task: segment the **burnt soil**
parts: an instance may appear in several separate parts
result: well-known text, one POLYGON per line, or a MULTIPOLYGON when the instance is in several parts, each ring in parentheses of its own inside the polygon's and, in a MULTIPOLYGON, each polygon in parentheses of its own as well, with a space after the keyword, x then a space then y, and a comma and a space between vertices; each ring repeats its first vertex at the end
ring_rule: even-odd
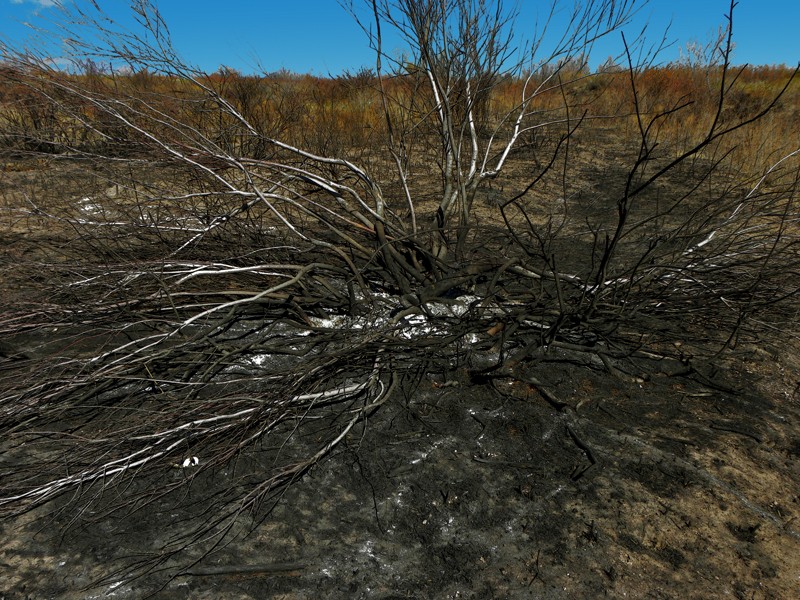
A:
POLYGON ((643 381, 613 377, 603 370, 574 365, 557 354, 537 365, 535 375, 548 391, 570 405, 559 410, 517 377, 474 384, 461 372, 426 376, 411 398, 398 394, 333 454, 285 492, 266 520, 246 523, 240 534, 174 579, 155 571, 128 583, 113 579, 115 567, 159 547, 164 524, 203 513, 193 502, 214 486, 224 485, 225 473, 216 473, 214 481, 197 479, 182 497, 167 497, 137 513, 96 521, 84 514, 60 535, 74 514, 46 507, 2 524, 0 548, 0 588, 3 598, 274 598, 712 598, 797 598, 800 587, 800 398, 797 366, 761 350, 752 350, 742 366, 689 377, 660 372, 643 381))
MULTIPOLYGON (((129 582, 115 575, 116 569, 162 547, 167 527, 205 515, 201 500, 228 483, 225 470, 194 478, 181 496, 166 496, 137 512, 106 517, 69 510, 69 499, 0 523, 0 599, 47 598, 288 598, 693 598, 792 599, 800 597, 800 360, 791 346, 754 342, 727 361, 690 375, 678 375, 671 366, 648 365, 642 378, 631 363, 628 373, 611 374, 600 361, 580 361, 556 351, 515 377, 475 383, 462 371, 426 374, 415 393, 394 395, 326 459, 284 492, 269 515, 242 516, 242 531, 177 576, 157 569, 129 582), (566 404, 560 410, 540 394, 543 388, 566 404), (535 388, 523 382, 533 376, 545 387, 535 388)), ((36 284, 18 265, 36 262, 36 252, 46 250, 51 257, 65 250, 33 216, 5 229, 2 247, 6 293, 35 298, 36 284), (26 255, 23 240, 35 237, 33 259, 26 255)), ((30 170, 7 181, 14 189, 37 185, 39 172, 30 170)), ((585 181, 604 181, 598 172, 610 162, 601 157, 588 166, 585 181)), ((258 466, 259 452, 253 450, 249 467, 258 466)), ((200 551, 187 548, 187 565, 200 551)), ((174 469, 174 478, 187 477, 185 470, 174 469)), ((315 448, 312 431, 306 443, 315 448)))

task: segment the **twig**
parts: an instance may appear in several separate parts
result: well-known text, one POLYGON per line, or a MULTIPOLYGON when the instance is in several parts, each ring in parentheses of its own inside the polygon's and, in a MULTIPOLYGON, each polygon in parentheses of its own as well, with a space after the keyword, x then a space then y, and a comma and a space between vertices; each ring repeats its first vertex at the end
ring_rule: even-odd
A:
POLYGON ((207 576, 228 575, 251 574, 269 574, 285 572, 298 571, 306 568, 308 563, 302 562, 285 562, 283 563, 273 563, 253 565, 229 565, 211 566, 195 569, 181 574, 185 576, 207 576))
POLYGON ((716 424, 718 423, 711 423, 709 426, 711 429, 733 433, 747 437, 748 437, 754 440, 758 443, 763 443, 763 439, 759 436, 753 433, 749 432, 731 426, 716 424))
POLYGON ((567 423, 566 428, 568 433, 577 447, 584 452, 590 463, 590 465, 580 471, 573 474, 571 478, 574 482, 581 478, 588 470, 588 469, 597 464, 597 461, 591 448, 579 437, 571 426, 567 423))

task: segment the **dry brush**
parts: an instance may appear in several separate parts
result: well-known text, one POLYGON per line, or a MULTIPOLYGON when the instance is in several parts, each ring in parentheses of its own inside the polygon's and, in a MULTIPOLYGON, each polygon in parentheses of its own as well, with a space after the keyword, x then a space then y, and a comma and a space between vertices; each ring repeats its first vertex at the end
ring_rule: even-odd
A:
POLYGON ((376 70, 357 84, 380 106, 370 134, 344 144, 322 143, 316 150, 280 138, 286 127, 246 99, 269 80, 211 77, 184 63, 174 52, 156 7, 134 2, 141 32, 119 31, 92 11, 65 13, 64 28, 90 25, 93 36, 65 36, 76 55, 127 66, 140 75, 119 72, 67 74, 36 53, 4 46, 5 80, 26 91, 28 115, 47 113, 50 125, 11 122, 5 133, 15 150, 47 157, 65 173, 89 173, 99 189, 10 206, 6 215, 59 232, 58 255, 41 248, 35 265, 39 295, 10 301, 2 311, 0 508, 7 516, 68 496, 76 518, 142 509, 197 480, 209 485, 208 503, 190 531, 165 544, 155 562, 160 564, 194 544, 213 544, 226 535, 245 511, 262 516, 281 491, 365 423, 369 415, 401 392, 410 395, 425 373, 448 373, 463 367, 475 381, 515 373, 519 364, 531 368, 555 351, 617 377, 637 379, 668 360, 683 373, 702 372, 713 356, 754 335, 795 335, 798 277, 798 147, 776 155, 755 179, 734 177, 726 140, 766 119, 783 97, 781 90, 743 114, 726 111, 738 77, 728 63, 731 37, 722 38, 714 104, 701 135, 677 148, 667 135, 692 104, 685 97, 655 109, 644 107, 639 90, 648 73, 630 60, 624 73, 635 111, 619 117, 637 133, 621 152, 596 198, 574 185, 587 165, 579 150, 598 141, 581 132, 618 115, 593 113, 571 94, 591 77, 571 68, 595 38, 623 27, 634 5, 600 0, 577 8, 568 30, 539 72, 515 56, 514 15, 493 2, 460 0, 451 2, 372 2, 359 14, 377 55, 376 70), (407 59, 393 64, 381 47, 381 28, 397 27, 411 49, 407 59), (513 104, 506 102, 509 88, 519 92, 513 104))

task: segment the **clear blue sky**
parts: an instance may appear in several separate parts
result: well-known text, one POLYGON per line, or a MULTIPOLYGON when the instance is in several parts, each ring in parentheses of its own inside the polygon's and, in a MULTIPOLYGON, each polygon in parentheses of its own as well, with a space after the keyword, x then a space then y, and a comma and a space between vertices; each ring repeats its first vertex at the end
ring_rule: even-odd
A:
MULTIPOLYGON (((211 72, 222 64, 250 73, 260 64, 267 72, 283 68, 300 73, 335 74, 375 64, 364 35, 347 12, 334 0, 161 0, 158 5, 171 30, 174 44, 187 61, 211 72)), ((734 15, 735 63, 796 65, 800 60, 800 0, 741 0, 734 15)), ((678 50, 692 40, 706 42, 723 22, 730 0, 650 0, 625 32, 629 38, 635 37, 645 22, 649 22, 648 37, 653 42, 659 41, 670 22, 669 41, 676 43, 659 56, 662 62, 678 59, 678 50)), ((54 0, 0 0, 0 37, 17 41, 24 35, 21 23, 52 15, 54 0)), ((521 12, 518 30, 532 29, 538 12, 549 6, 549 0, 520 0, 521 12)), ((593 66, 621 49, 619 33, 599 43, 591 57, 593 66)), ((129 22, 124 0, 99 0, 100 4, 123 23, 129 22)), ((401 50, 399 42, 390 39, 385 43, 390 49, 401 50)), ((563 0, 564 7, 571 7, 571 0, 563 0)))

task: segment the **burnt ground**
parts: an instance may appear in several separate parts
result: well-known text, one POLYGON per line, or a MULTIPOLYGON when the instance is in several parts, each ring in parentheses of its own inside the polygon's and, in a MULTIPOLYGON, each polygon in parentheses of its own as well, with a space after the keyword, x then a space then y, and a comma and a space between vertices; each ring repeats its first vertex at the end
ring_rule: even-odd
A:
MULTIPOLYGON (((414 394, 397 394, 304 478, 287 489, 268 516, 242 516, 242 531, 175 578, 156 570, 128 582, 115 574, 118 568, 164 546, 167 527, 205 515, 203 499, 236 478, 225 470, 198 476, 181 496, 165 497, 135 513, 105 519, 99 514, 70 510, 69 498, 0 524, 0 598, 232 598, 686 598, 794 599, 800 597, 800 365, 795 348, 754 343, 714 370, 684 377, 649 364, 646 378, 638 378, 635 365, 613 376, 604 366, 552 351, 549 357, 508 378, 476 383, 461 372, 427 374, 414 394), (540 394, 542 388, 568 405, 560 410, 540 394), (534 376, 545 386, 537 389, 522 382, 534 376)), ((53 260, 72 249, 33 213, 5 228, 1 244, 5 293, 37 300, 39 254, 53 260)), ((616 159, 593 146, 580 185, 560 210, 580 223, 593 209, 602 223, 614 194, 605 180, 623 181, 607 172, 616 159)), ((43 195, 46 182, 37 169, 7 176, 6 187, 43 195)), ((60 196, 79 199, 101 183, 70 176, 71 188, 60 196)), ((241 459, 251 471, 270 464, 272 454, 255 451, 241 459)), ((185 552, 186 563, 199 556, 201 543, 185 552)), ((531 220, 546 223, 553 213, 545 210, 531 220)), ((574 249, 586 241, 568 236, 567 245, 574 249)), ((16 206, 16 192, 8 192, 4 200, 16 206)), ((173 478, 187 477, 186 470, 174 469, 173 478)), ((305 442, 314 447, 313 431, 305 442)), ((543 191, 555 197, 560 189, 543 191)))
POLYGON ((796 598, 800 592, 800 371, 792 358, 753 349, 741 366, 690 378, 662 373, 643 381, 617 379, 599 369, 576 366, 557 355, 535 367, 535 375, 547 390, 571 406, 558 411, 520 377, 475 384, 456 371, 445 377, 428 375, 411 398, 398 393, 337 451, 284 493, 266 520, 248 523, 239 535, 173 580, 156 571, 124 584, 112 575, 115 566, 159 547, 164 525, 203 511, 192 503, 214 486, 225 485, 225 473, 214 474, 214 481, 198 479, 181 498, 166 498, 140 512, 92 523, 89 515, 81 515, 63 537, 60 533, 74 513, 39 510, 2 525, 0 548, 0 588, 3 598, 203 598, 597 598, 796 598))

